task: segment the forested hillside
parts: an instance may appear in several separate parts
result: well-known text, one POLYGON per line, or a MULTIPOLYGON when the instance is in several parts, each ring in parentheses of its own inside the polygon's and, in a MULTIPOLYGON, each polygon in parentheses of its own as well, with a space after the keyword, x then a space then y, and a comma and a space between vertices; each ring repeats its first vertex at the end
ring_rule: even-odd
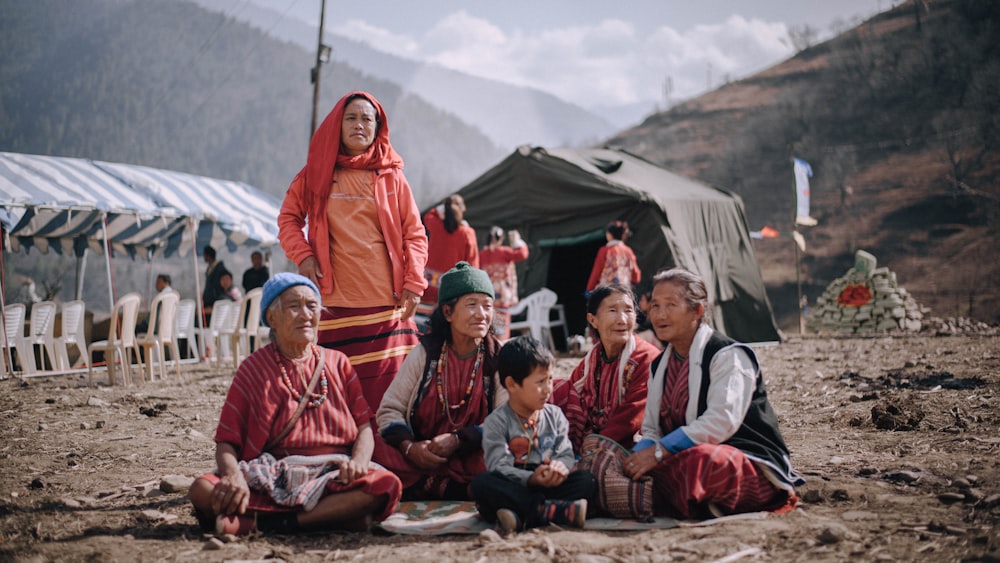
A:
MULTIPOLYGON (((148 165, 243 181, 280 196, 305 160, 312 104, 309 74, 314 56, 298 47, 272 39, 263 32, 189 3, 117 0, 34 1, 0 0, 0 150, 91 158, 148 165)), ((397 87, 342 64, 327 64, 322 71, 321 119, 341 94, 354 89, 369 90, 381 100, 388 111, 394 145, 406 160, 406 173, 418 197, 427 201, 457 187, 497 161, 504 154, 479 132, 414 96, 404 96, 397 87)))
MULTIPOLYGON (((871 251, 919 301, 941 316, 965 315, 995 323, 1000 321, 1000 262, 996 248, 1000 242, 1000 95, 1000 4, 989 0, 938 0, 904 3, 827 42, 809 48, 784 63, 653 116, 608 141, 669 167, 734 191, 745 199, 751 230, 769 225, 787 233, 792 230, 795 201, 790 156, 803 158, 812 164, 812 213, 820 225, 801 229, 808 244, 801 269, 810 301, 821 294, 826 284, 852 266, 855 249, 871 251)), ((794 252, 790 238, 759 240, 755 247, 773 303, 785 328, 796 326, 794 252)))

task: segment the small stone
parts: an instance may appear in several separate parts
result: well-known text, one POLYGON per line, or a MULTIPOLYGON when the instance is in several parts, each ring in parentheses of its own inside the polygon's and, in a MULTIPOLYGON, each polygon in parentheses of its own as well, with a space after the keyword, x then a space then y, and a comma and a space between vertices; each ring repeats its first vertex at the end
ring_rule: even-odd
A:
POLYGON ((79 462, 78 462, 74 459, 70 459, 69 461, 68 459, 67 465, 70 467, 75 467, 79 466, 79 462))
POLYGON ((19 497, 19 493, 15 491, 11 491, 10 496, 13 498, 17 498, 19 497))
POLYGON ((203 550, 219 550, 224 549, 225 545, 222 541, 217 538, 212 537, 206 541, 203 550))
POLYGON ((952 485, 960 489, 968 489, 971 485, 970 481, 964 478, 956 478, 952 483, 952 485))
POLYGON ((39 432, 40 431, 44 431, 48 429, 48 425, 44 423, 39 423, 37 428, 39 432))
POLYGON ((224 534, 218 538, 223 542, 227 544, 238 542, 239 540, 238 536, 231 534, 224 534))
POLYGON ((978 483, 979 479, 979 477, 975 475, 971 474, 965 476, 965 479, 972 484, 974 484, 978 483))
POLYGON ((153 498, 167 494, 159 489, 154 488, 150 488, 150 489, 143 491, 142 496, 145 498, 153 498))
POLYGON ((80 429, 83 430, 88 430, 91 428, 90 427, 89 423, 85 422, 81 422, 80 425, 80 429))
POLYGON ((945 492, 938 495, 938 499, 942 502, 947 504, 951 504, 957 502, 963 501, 965 499, 965 495, 961 493, 951 492, 945 492))
POLYGON ((41 478, 35 478, 30 482, 29 487, 31 489, 40 489, 46 486, 44 482, 43 482, 41 478))
POLYGON ((820 491, 813 489, 809 489, 804 492, 802 498, 804 502, 812 504, 820 503, 823 500, 820 491))
POLYGON ((99 420, 95 422, 95 428, 98 429, 104 428, 106 422, 102 420, 99 420))
POLYGON ((82 508, 82 503, 75 499, 63 499, 62 501, 63 505, 69 508, 82 508))
POLYGON ((974 488, 969 488, 965 493, 965 502, 975 503, 984 498, 984 494, 981 490, 974 488))
POLYGON ((162 478, 159 486, 159 490, 165 493, 187 492, 194 481, 194 479, 190 477, 182 475, 167 475, 162 478))
POLYGON ((109 407, 110 403, 99 398, 91 396, 88 400, 87 403, 88 406, 105 407, 109 407))
POLYGON ((502 537, 493 528, 489 528, 484 530, 479 533, 479 538, 484 542, 499 542, 503 541, 502 537))
POLYGON ((918 480, 921 476, 919 472, 903 470, 889 471, 882 476, 885 480, 896 482, 911 483, 918 480))
POLYGON ((985 507, 990 508, 995 506, 1000 505, 1000 494, 993 494, 983 499, 982 503, 985 507))
POLYGON ((879 472, 877 468, 867 466, 862 468, 857 472, 861 476, 868 476, 876 474, 879 472))
POLYGON ((848 491, 844 489, 835 489, 831 494, 831 498, 836 501, 849 501, 851 497, 848 491))
POLYGON ((823 544, 831 544, 838 543, 843 540, 846 535, 846 529, 839 527, 832 527, 825 528, 817 537, 817 540, 823 544))

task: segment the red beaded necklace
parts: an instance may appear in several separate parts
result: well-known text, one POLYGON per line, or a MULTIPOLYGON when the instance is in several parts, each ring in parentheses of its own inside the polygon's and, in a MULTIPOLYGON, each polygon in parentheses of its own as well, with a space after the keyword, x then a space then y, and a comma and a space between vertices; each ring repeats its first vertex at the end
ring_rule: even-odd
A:
MULTIPOLYGON (((285 358, 279 353, 277 346, 273 347, 276 362, 279 368, 281 380, 292 396, 297 402, 302 402, 304 399, 302 395, 295 387, 292 383, 285 368, 285 362, 291 362, 298 376, 300 381, 303 381, 301 374, 298 369, 292 361, 285 358)), ((320 379, 320 393, 309 392, 307 408, 316 408, 326 400, 328 393, 328 383, 324 372, 326 366, 321 363, 319 369, 321 370, 320 379)), ((317 362, 322 362, 321 351, 317 345, 311 345, 311 350, 317 362)))
POLYGON ((482 361, 484 354, 484 346, 481 342, 478 347, 476 359, 470 375, 464 398, 457 405, 452 405, 448 403, 444 385, 444 373, 446 366, 448 351, 448 346, 446 342, 442 347, 438 363, 436 369, 436 382, 439 401, 443 411, 450 423, 454 424, 452 420, 450 411, 458 409, 467 404, 471 397, 473 389, 482 361))

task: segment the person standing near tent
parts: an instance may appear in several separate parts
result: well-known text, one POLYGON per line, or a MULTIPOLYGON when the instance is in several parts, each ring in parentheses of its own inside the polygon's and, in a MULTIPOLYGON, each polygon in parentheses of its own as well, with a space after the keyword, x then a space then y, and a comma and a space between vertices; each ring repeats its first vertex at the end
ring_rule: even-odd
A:
MULTIPOLYGON (((254 251, 251 255, 251 267, 244 271, 242 278, 243 291, 248 292, 255 288, 262 287, 270 277, 269 268, 265 261, 265 256, 259 251, 254 251)), ((270 257, 270 252, 268 251, 266 259, 270 257)))
POLYGON ((438 289, 441 276, 459 262, 464 260, 477 269, 480 265, 480 258, 475 230, 463 219, 466 208, 463 197, 454 193, 445 200, 443 218, 436 207, 424 214, 423 221, 428 237, 428 256, 424 274, 428 282, 428 287, 421 300, 420 312, 429 316, 438 302, 438 289))
POLYGON ((497 225, 490 228, 489 244, 480 251, 480 266, 491 278, 495 292, 494 311, 494 332, 499 339, 505 340, 510 338, 510 308, 518 303, 517 273, 514 263, 526 260, 529 255, 529 249, 517 230, 510 230, 508 234, 510 246, 503 245, 504 230, 497 225))
POLYGON ((368 404, 375 409, 409 351, 417 344, 416 327, 411 318, 427 285, 423 272, 427 257, 427 239, 412 192, 402 171, 403 161, 390 144, 387 117, 380 103, 370 93, 354 91, 341 98, 319 127, 311 140, 306 164, 292 181, 278 215, 279 239, 286 256, 298 265, 298 271, 318 285, 324 307, 319 327, 319 344, 345 352, 358 374, 368 404))
POLYGON ((222 286, 221 280, 222 276, 228 272, 224 264, 221 260, 217 260, 216 250, 211 246, 205 246, 203 249, 203 259, 208 265, 206 271, 206 280, 202 295, 203 306, 206 320, 206 327, 211 319, 212 307, 215 302, 220 299, 231 299, 226 295, 226 291, 222 286))
POLYGON ((649 474, 653 480, 653 512, 684 518, 699 518, 764 510, 781 512, 794 508, 798 501, 794 487, 804 482, 790 467, 789 452, 779 431, 776 414, 769 403, 757 358, 751 348, 714 331, 705 321, 709 304, 706 286, 699 277, 679 267, 655 274, 649 316, 658 338, 669 345, 652 363, 641 438, 623 464, 623 472, 633 480, 649 474))
POLYGON ((631 233, 626 221, 612 221, 606 228, 606 245, 599 250, 587 285, 587 293, 592 292, 598 285, 621 284, 632 288, 641 281, 641 273, 634 253, 625 243, 631 233))

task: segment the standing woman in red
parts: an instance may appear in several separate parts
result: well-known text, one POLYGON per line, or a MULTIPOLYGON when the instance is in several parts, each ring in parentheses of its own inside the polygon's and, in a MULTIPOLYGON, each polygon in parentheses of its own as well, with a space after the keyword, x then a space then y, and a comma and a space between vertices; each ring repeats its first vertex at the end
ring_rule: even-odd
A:
POLYGON ((503 341, 510 338, 510 308, 518 303, 517 271, 514 263, 526 260, 529 255, 528 245, 521 239, 518 230, 510 230, 508 234, 510 246, 503 245, 504 231, 500 226, 492 226, 490 232, 489 244, 480 251, 480 266, 491 278, 495 292, 494 311, 494 334, 503 341))
POLYGON ((632 479, 652 475, 654 512, 682 518, 700 518, 766 510, 780 512, 794 508, 798 500, 794 487, 804 482, 791 468, 788 450, 778 428, 777 417, 768 400, 757 358, 751 348, 717 332, 705 322, 708 299, 705 284, 698 276, 677 267, 655 275, 649 315, 655 333, 668 347, 652 364, 641 440, 635 445, 622 470, 632 479))
POLYGON ((613 221, 606 227, 606 245, 600 249, 596 257, 586 289, 588 293, 593 291, 598 285, 620 284, 633 289, 641 280, 641 273, 634 253, 625 243, 631 233, 626 221, 613 221))
POLYGON ((408 353, 418 341, 412 316, 427 284, 423 272, 427 257, 427 239, 413 195, 402 170, 404 161, 391 147, 386 114, 376 98, 365 92, 351 92, 338 102, 313 135, 306 165, 292 181, 278 215, 279 239, 286 256, 298 265, 298 272, 316 283, 322 295, 323 312, 319 327, 319 344, 345 353, 359 376, 367 403, 375 409, 408 353))
POLYGON ((480 268, 480 258, 475 230, 463 219, 466 208, 463 197, 454 193, 445 200, 443 218, 436 207, 424 214, 423 219, 428 238, 428 255, 425 271, 425 276, 429 284, 421 300, 420 313, 430 315, 438 303, 438 291, 441 276, 461 261, 465 261, 475 268, 480 268))

